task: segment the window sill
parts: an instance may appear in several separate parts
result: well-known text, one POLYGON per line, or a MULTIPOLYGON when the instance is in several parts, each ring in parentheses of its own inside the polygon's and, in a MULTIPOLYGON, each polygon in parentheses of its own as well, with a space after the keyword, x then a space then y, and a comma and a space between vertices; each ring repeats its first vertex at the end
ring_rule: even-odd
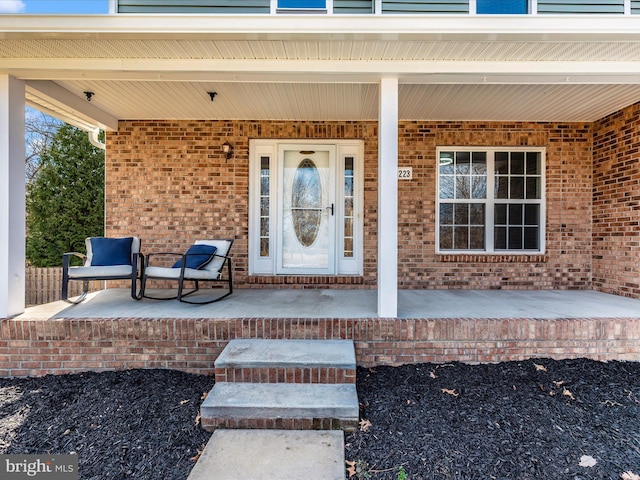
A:
POLYGON ((492 253, 488 254, 476 253, 455 253, 449 254, 437 253, 437 261, 445 263, 447 262, 456 263, 544 263, 548 262, 548 256, 542 253, 528 254, 498 254, 492 253))

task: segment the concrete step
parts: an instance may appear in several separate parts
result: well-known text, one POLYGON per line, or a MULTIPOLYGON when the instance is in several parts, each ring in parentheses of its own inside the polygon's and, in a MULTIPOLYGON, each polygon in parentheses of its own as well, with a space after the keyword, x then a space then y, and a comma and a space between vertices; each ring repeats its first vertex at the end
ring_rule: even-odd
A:
POLYGON ((216 382, 290 383, 355 383, 356 373, 355 351, 353 341, 349 340, 279 340, 257 339, 238 339, 230 341, 215 362, 215 374, 216 382))
POLYGON ((325 430, 340 429, 350 431, 356 430, 359 416, 359 406, 355 384, 299 384, 277 383, 236 383, 222 382, 215 385, 202 404, 200 410, 202 425, 205 430, 212 431, 218 428, 325 430))
POLYGON ((344 438, 342 432, 330 431, 232 430, 215 430, 204 451, 189 475, 188 480, 271 480, 294 479, 317 480, 343 480, 345 476, 344 438))

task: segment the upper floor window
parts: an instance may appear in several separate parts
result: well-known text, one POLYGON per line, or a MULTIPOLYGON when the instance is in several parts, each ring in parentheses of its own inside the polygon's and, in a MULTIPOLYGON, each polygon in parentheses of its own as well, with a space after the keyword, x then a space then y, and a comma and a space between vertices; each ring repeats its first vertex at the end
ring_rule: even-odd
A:
POLYGON ((438 252, 443 253, 457 252, 516 253, 540 253, 544 251, 545 226, 544 179, 544 149, 532 149, 440 148, 438 152, 439 163, 438 176, 438 217, 438 252))
POLYGON ((476 0, 476 10, 477 14, 528 14, 528 0, 476 0))
POLYGON ((298 10, 323 10, 327 9, 326 0, 277 0, 277 9, 298 10))

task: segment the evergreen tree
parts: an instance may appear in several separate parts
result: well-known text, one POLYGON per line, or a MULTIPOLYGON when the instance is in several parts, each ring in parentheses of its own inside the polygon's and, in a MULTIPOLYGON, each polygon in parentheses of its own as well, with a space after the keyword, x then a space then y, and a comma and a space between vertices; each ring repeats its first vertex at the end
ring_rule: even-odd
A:
POLYGON ((104 231, 104 152, 90 144, 87 133, 65 123, 57 130, 51 146, 41 153, 42 164, 37 175, 27 186, 27 228, 26 251, 27 260, 35 267, 61 266, 63 252, 84 251, 84 239, 89 236, 102 236, 104 231))

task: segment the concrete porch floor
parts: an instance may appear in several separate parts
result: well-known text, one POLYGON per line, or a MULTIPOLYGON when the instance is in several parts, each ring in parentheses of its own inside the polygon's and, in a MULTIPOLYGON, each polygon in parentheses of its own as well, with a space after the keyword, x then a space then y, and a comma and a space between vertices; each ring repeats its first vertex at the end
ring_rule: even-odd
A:
MULTIPOLYGON (((81 305, 71 305, 60 301, 28 308, 19 318, 221 318, 377 318, 377 290, 299 289, 236 289, 233 295, 219 302, 208 305, 190 305, 173 300, 163 301, 145 299, 138 301, 132 300, 127 289, 107 289, 90 295, 81 305)), ((640 300, 632 299, 588 290, 574 291, 470 290, 399 290, 398 295, 398 318, 611 318, 640 317, 640 300)))

